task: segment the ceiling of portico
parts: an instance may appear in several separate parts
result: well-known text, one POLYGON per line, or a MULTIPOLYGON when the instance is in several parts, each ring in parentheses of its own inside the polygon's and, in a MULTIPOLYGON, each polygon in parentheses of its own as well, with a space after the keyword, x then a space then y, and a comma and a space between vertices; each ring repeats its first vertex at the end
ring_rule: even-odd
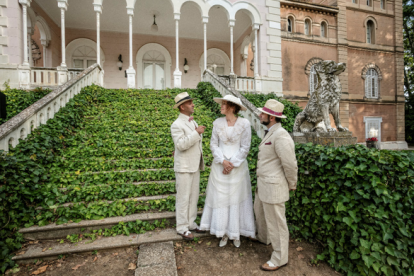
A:
MULTIPOLYGON (((175 26, 172 3, 168 0, 138 0, 135 6, 133 22, 133 32, 137 34, 145 34, 161 36, 175 36, 175 26), (159 28, 158 33, 152 33, 151 28, 152 27, 154 10, 157 15, 156 21, 159 28)), ((129 24, 125 0, 103 0, 103 11, 101 17, 101 31, 121 32, 128 33, 129 24)), ((66 15, 66 28, 87 29, 96 29, 96 14, 93 7, 92 0, 69 0, 66 15)), ((203 39, 203 27, 201 13, 196 4, 191 2, 187 2, 182 6, 180 24, 180 37, 185 38, 203 39)), ((228 19, 223 7, 211 7, 209 14, 209 22, 207 26, 208 40, 221 41, 227 42, 230 41, 230 33, 228 25, 228 19)), ((60 28, 60 9, 58 8, 56 0, 34 0, 51 18, 60 28)), ((250 17, 243 11, 239 11, 236 15, 236 23, 234 29, 234 41, 240 38, 243 34, 252 24, 250 17)))

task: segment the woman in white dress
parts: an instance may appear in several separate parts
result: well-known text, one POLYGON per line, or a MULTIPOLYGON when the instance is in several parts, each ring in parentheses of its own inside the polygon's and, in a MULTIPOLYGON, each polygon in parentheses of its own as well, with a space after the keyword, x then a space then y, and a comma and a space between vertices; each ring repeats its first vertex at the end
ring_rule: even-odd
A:
POLYGON ((255 225, 253 207, 252 194, 249 170, 246 158, 250 150, 251 138, 251 129, 250 122, 246 119, 235 116, 241 110, 246 110, 239 98, 227 94, 224 98, 213 98, 217 103, 221 104, 221 112, 225 117, 218 118, 213 123, 213 128, 210 146, 214 159, 211 166, 211 170, 206 191, 206 200, 200 224, 200 230, 209 230, 211 234, 222 238, 219 244, 221 248, 227 244, 228 239, 232 240, 236 247, 240 247, 240 235, 248 237, 255 238, 255 225))

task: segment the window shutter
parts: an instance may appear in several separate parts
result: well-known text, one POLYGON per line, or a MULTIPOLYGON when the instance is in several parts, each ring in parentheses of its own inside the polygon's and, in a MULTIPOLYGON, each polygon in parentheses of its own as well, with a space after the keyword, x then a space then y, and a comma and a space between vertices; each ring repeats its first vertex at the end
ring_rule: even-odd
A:
POLYGON ((373 79, 374 81, 374 97, 377 98, 379 97, 378 90, 378 77, 376 74, 373 79))

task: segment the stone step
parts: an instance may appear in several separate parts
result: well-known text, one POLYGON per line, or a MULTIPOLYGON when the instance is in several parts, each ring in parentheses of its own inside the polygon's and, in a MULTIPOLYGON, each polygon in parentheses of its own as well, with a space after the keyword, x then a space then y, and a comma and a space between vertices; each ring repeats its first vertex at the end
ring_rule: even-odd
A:
MULTIPOLYGON (((58 239, 65 238, 69 235, 76 234, 82 234, 89 233, 93 230, 106 229, 116 225, 120 222, 134 222, 137 220, 152 222, 156 220, 160 221, 164 219, 168 220, 171 224, 175 224, 175 212, 160 212, 156 213, 141 213, 124 216, 112 217, 99 220, 83 220, 78 223, 67 223, 59 225, 55 223, 44 226, 32 226, 28 228, 23 228, 19 230, 25 239, 32 240, 39 240, 58 239)), ((202 211, 198 211, 198 215, 202 215, 202 211)))
MULTIPOLYGON (((13 257, 13 260, 21 263, 23 262, 28 263, 36 260, 51 259, 55 259, 60 255, 89 252, 95 251, 134 246, 139 246, 143 244, 152 243, 172 241, 178 241, 183 240, 181 236, 177 234, 175 229, 169 228, 169 229, 150 231, 143 234, 131 234, 130 236, 120 235, 113 237, 103 237, 92 242, 84 240, 75 244, 73 243, 65 243, 61 244, 57 241, 42 241, 38 243, 29 245, 28 247, 22 249, 19 254, 13 257)), ((199 238, 209 236, 209 234, 200 234, 194 233, 194 236, 199 238)))
POLYGON ((139 253, 138 257, 137 268, 135 271, 135 276, 156 276, 160 275, 167 276, 177 276, 177 269, 173 241, 168 242, 144 244, 139 247, 139 253))

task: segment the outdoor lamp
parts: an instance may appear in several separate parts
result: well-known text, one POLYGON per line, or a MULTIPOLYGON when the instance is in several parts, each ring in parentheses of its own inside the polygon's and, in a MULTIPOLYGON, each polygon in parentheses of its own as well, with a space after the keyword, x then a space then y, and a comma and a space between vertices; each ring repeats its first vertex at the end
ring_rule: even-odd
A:
POLYGON ((117 65, 117 67, 120 69, 118 70, 122 70, 123 63, 122 59, 122 55, 119 55, 117 65))
POLYGON ((187 64, 187 60, 185 57, 184 66, 184 71, 186 74, 189 69, 189 65, 187 64))
POLYGON ((154 32, 158 32, 158 25, 156 23, 156 16, 154 13, 154 21, 152 27, 151 25, 151 30, 154 32))

